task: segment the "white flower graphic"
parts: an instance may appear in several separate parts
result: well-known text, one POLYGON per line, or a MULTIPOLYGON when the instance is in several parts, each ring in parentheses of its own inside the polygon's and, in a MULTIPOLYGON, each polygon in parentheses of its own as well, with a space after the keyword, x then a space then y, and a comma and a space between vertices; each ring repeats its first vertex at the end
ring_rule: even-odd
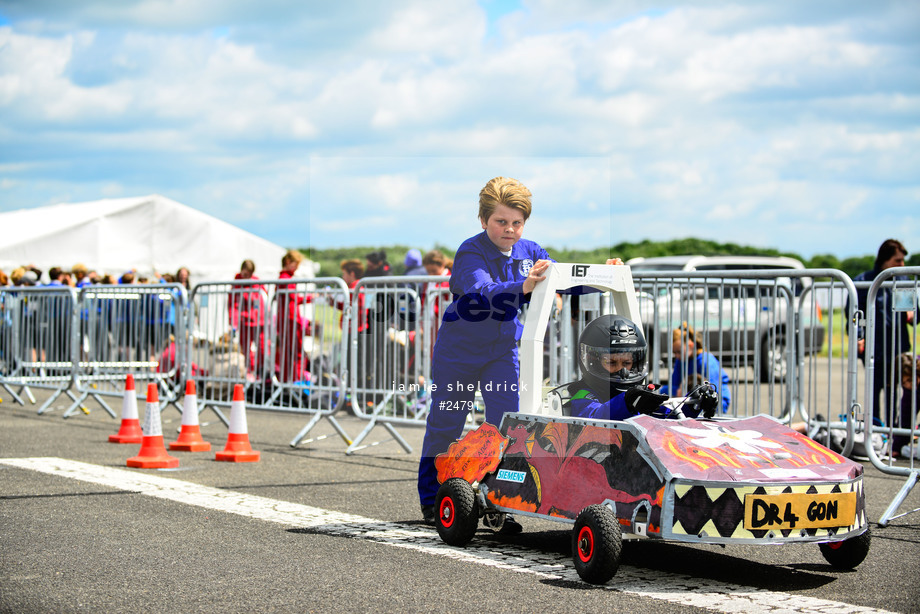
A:
POLYGON ((708 448, 717 448, 725 444, 742 453, 751 454, 763 453, 763 448, 781 448, 781 445, 770 441, 761 440, 762 433, 754 430, 745 430, 731 431, 719 426, 705 424, 705 428, 699 429, 676 426, 670 427, 676 431, 694 437, 690 442, 696 446, 708 448))

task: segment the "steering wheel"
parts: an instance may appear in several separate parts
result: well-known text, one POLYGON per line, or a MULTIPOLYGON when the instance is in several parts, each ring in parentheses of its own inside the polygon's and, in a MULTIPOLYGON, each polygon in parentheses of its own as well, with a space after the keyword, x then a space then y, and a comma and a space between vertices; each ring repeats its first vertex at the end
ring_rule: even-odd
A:
POLYGON ((708 381, 704 381, 701 385, 697 386, 688 396, 688 400, 693 399, 693 405, 699 407, 701 414, 708 419, 714 416, 719 404, 719 399, 714 385, 708 381))
POLYGON ((713 417, 719 404, 719 399, 714 386, 707 381, 695 388, 685 397, 675 397, 668 400, 657 410, 651 414, 655 417, 665 419, 674 419, 679 420, 688 417, 682 409, 687 408, 692 408, 696 411, 689 412, 696 416, 702 414, 703 417, 709 418, 713 417))

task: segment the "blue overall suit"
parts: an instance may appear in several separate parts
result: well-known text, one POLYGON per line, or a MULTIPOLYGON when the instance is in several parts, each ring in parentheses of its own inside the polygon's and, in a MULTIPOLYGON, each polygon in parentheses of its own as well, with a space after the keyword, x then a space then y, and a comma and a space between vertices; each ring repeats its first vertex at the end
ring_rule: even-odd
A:
POLYGON ((580 380, 569 385, 569 392, 571 396, 567 403, 569 411, 568 415, 590 419, 613 420, 624 420, 636 414, 627 407, 624 394, 620 393, 610 398, 605 398, 595 392, 585 380, 580 380))
MULTIPOLYGON (((619 392, 611 398, 594 390, 586 380, 582 379, 568 385, 568 392, 570 396, 563 407, 565 415, 590 419, 611 420, 624 420, 643 413, 652 414, 662 418, 671 416, 672 409, 659 405, 668 398, 660 390, 645 392, 652 398, 641 401, 628 401, 629 392, 619 392), (655 399, 656 395, 661 395, 661 399, 655 399)), ((705 413, 701 405, 682 405, 681 412, 686 418, 696 418, 705 413)))
POLYGON ((499 425, 504 412, 517 412, 519 407, 519 367, 517 343, 524 327, 518 318, 519 309, 530 297, 523 294, 523 283, 534 263, 542 259, 551 260, 546 251, 535 242, 522 239, 513 245, 510 257, 506 256, 491 242, 485 231, 463 242, 456 253, 449 286, 455 300, 445 312, 433 352, 431 404, 419 463, 418 488, 421 505, 434 505, 439 484, 433 460, 461 435, 465 419, 472 408, 478 383, 485 405, 486 422, 499 425))

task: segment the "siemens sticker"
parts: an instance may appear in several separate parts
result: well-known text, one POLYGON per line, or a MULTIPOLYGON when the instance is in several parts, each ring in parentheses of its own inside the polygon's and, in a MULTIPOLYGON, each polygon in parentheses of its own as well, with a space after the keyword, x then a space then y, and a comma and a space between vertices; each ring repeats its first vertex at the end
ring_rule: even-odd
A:
POLYGON ((503 469, 498 471, 496 478, 497 480, 514 482, 519 483, 523 483, 526 477, 526 473, 524 472, 503 469))

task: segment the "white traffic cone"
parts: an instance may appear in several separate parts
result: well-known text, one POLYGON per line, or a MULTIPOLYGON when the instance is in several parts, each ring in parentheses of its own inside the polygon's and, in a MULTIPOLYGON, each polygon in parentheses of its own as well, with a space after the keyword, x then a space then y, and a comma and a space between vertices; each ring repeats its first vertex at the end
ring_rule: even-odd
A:
POLYGON ((121 426, 117 434, 109 435, 108 442, 123 444, 128 443, 134 444, 142 442, 143 434, 139 420, 137 406, 137 399, 133 375, 129 374, 126 377, 125 388, 123 397, 121 426))
POLYGON ((245 401, 242 385, 238 384, 234 387, 233 399, 231 405, 230 426, 225 450, 216 454, 216 461, 241 462, 257 462, 260 458, 260 452, 252 450, 249 439, 245 410, 245 401))
POLYGON ((179 466, 179 459, 168 455, 163 440, 157 385, 149 382, 148 387, 143 439, 138 456, 127 459, 127 466, 138 468, 174 468, 179 466))
POLYGON ((188 380, 183 401, 183 408, 180 433, 177 441, 169 443, 169 449, 173 451, 188 451, 192 452, 207 451, 211 450, 211 444, 202 438, 199 425, 196 388, 194 380, 188 380))

